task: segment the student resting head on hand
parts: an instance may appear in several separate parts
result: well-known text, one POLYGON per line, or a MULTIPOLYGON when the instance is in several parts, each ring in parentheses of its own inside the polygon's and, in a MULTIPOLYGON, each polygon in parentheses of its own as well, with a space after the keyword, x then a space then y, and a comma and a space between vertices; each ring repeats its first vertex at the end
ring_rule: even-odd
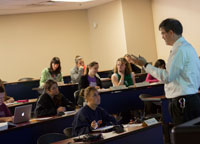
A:
POLYGON ((134 72, 132 72, 130 65, 125 58, 119 58, 116 63, 116 65, 114 69, 114 73, 111 77, 112 82, 113 86, 125 85, 127 86, 134 85, 135 83, 135 76, 134 72))

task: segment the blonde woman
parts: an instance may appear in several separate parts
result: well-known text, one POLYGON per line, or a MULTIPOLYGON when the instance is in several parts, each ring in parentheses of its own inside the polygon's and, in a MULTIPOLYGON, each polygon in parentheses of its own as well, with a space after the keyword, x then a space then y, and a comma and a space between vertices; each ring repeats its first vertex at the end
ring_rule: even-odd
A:
POLYGON ((119 58, 116 63, 116 65, 114 69, 114 73, 111 78, 113 86, 115 86, 126 85, 127 87, 131 85, 134 85, 135 83, 135 76, 134 72, 132 72, 130 65, 126 59, 124 58, 119 58))

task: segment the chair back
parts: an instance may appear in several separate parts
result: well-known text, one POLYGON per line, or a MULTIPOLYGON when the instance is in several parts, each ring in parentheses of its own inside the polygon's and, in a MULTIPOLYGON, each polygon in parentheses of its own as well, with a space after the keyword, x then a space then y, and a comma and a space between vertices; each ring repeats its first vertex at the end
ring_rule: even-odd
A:
POLYGON ((35 78, 24 77, 26 78, 21 78, 17 81, 30 81, 34 79, 35 78))
POLYGON ((63 131, 63 132, 67 138, 71 138, 72 136, 72 127, 67 127, 69 128, 65 128, 63 131))

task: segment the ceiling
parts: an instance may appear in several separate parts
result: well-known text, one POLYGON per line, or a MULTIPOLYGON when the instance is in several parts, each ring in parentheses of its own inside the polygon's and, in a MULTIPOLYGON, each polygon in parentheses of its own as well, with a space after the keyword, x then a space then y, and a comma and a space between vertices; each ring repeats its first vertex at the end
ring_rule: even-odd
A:
POLYGON ((113 1, 114 0, 95 0, 88 2, 79 3, 75 2, 54 2, 47 0, 0 0, 0 15, 16 14, 27 13, 46 12, 54 11, 73 10, 82 9, 86 9, 100 5, 113 1))

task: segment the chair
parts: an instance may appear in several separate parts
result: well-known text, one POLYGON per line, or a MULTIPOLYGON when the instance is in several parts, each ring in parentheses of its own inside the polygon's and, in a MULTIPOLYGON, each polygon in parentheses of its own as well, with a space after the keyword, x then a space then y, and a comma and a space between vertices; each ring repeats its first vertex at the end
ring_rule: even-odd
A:
POLYGON ((35 78, 24 77, 26 78, 21 78, 17 81, 30 81, 34 79, 35 78))
POLYGON ((161 114, 158 114, 158 106, 160 110, 161 105, 161 103, 160 99, 152 99, 154 100, 150 99, 146 99, 154 96, 147 94, 140 94, 139 97, 144 103, 144 111, 143 115, 144 117, 148 115, 148 116, 153 117, 161 117, 161 114))
POLYGON ((66 136, 68 137, 66 138, 71 138, 72 136, 72 127, 67 127, 69 128, 65 128, 63 131, 63 132, 65 135, 66 136))
POLYGON ((50 144, 54 142, 60 141, 68 138, 63 134, 57 133, 47 133, 49 134, 45 134, 39 137, 37 141, 37 144, 50 144))
POLYGON ((76 90, 74 93, 75 104, 77 105, 77 103, 79 96, 80 90, 76 90))

